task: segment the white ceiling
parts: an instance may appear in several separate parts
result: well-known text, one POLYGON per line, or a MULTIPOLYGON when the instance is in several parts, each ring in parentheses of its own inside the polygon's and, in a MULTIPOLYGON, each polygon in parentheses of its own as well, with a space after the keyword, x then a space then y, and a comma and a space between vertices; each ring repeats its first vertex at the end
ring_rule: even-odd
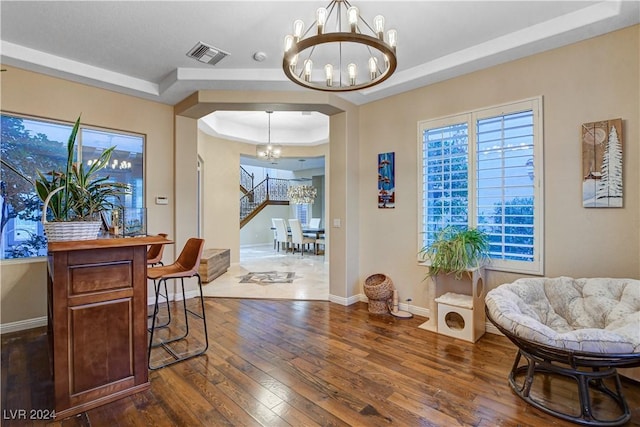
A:
POLYGON ((321 113, 316 112, 284 111, 274 111, 269 115, 263 111, 217 111, 199 120, 199 128, 212 135, 234 140, 251 143, 269 143, 269 126, 271 127, 270 142, 275 144, 290 145, 315 145, 328 142, 329 132, 329 117, 321 113))
MULTIPOLYGON (((281 68, 283 38, 290 31, 293 20, 300 18, 309 26, 318 7, 327 5, 328 0, 270 1, 5 1, 0 2, 0 30, 2 63, 172 105, 198 90, 272 90, 295 91, 305 90, 287 80, 281 68), (231 54, 215 66, 200 63, 185 54, 200 40, 231 54), (253 54, 260 51, 268 57, 262 62, 254 61, 253 54)), ((377 14, 385 15, 387 27, 398 30, 398 67, 396 73, 382 85, 340 95, 349 101, 360 105, 432 83, 629 26, 640 22, 640 1, 395 1, 353 0, 364 18, 370 21, 377 14)), ((253 113, 240 119, 251 130, 264 125, 262 115, 253 113)), ((306 143, 319 143, 316 138, 306 143)))

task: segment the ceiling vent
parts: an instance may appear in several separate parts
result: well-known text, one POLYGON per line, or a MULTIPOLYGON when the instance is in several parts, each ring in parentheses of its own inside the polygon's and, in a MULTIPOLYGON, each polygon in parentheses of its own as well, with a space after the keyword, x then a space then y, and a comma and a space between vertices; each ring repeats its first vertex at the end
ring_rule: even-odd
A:
POLYGON ((198 42, 186 55, 193 58, 200 62, 212 65, 216 65, 220 61, 230 54, 220 49, 206 44, 202 42, 198 42))

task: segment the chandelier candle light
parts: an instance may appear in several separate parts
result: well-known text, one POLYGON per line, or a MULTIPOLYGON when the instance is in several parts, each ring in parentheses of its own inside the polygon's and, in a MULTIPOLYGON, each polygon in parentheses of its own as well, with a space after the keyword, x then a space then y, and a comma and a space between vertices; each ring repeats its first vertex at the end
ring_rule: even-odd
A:
POLYGON ((369 25, 360 15, 357 7, 353 6, 346 0, 332 0, 326 8, 322 7, 316 11, 316 21, 305 31, 305 23, 299 19, 293 22, 293 34, 285 37, 283 69, 287 77, 295 83, 310 89, 335 92, 359 90, 382 83, 392 75, 397 65, 396 51, 397 39, 397 31, 392 29, 387 32, 386 41, 384 29, 385 21, 383 15, 377 15, 373 20, 373 25, 369 25), (358 76, 358 69, 368 69, 367 77, 358 76), (323 68, 314 69, 314 64, 325 64, 323 68), (309 35, 315 28, 316 35, 309 35), (343 17, 346 26, 343 31, 343 17), (330 26, 337 31, 329 31, 330 26))
POLYGON ((290 186, 287 191, 287 196, 290 203, 295 204, 313 204, 315 198, 317 194, 317 190, 315 187, 308 185, 301 185, 297 186, 290 186))
POLYGON ((269 161, 274 163, 281 156, 282 150, 282 145, 276 145, 271 143, 271 115, 274 111, 265 111, 268 115, 268 133, 267 144, 260 144, 256 146, 256 154, 258 158, 264 160, 269 161))

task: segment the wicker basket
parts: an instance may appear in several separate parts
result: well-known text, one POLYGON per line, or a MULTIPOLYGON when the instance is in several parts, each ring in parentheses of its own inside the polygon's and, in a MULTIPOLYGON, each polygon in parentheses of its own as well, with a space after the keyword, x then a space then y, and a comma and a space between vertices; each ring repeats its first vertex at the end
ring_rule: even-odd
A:
POLYGON ((378 314, 389 313, 388 302, 392 297, 394 288, 392 280, 387 276, 383 274, 375 274, 368 277, 365 281, 363 288, 364 288, 364 292, 368 299, 368 309, 370 313, 378 314))
POLYGON ((44 222, 45 233, 49 242, 67 241, 76 240, 89 240, 97 238, 102 225, 101 221, 80 221, 58 222, 44 222))
POLYGON ((49 242, 80 240, 89 240, 97 238, 102 225, 102 221, 78 221, 48 222, 46 219, 46 213, 50 200, 54 194, 62 190, 64 187, 59 187, 48 195, 43 205, 42 220, 47 238, 49 242))

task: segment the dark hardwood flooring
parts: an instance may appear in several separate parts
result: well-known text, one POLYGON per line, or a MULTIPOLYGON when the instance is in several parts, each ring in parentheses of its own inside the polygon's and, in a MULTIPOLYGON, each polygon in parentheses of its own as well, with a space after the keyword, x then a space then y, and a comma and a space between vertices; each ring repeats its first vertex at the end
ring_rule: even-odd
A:
MULTIPOLYGON (((33 420, 45 416, 53 407, 53 394, 49 368, 46 331, 40 328, 2 336, 1 384, 2 426, 218 426, 468 426, 573 426, 525 404, 510 389, 506 379, 515 355, 515 347, 504 337, 486 333, 475 345, 418 329, 424 318, 399 319, 386 315, 370 315, 364 302, 345 307, 327 302, 251 300, 208 298, 206 304, 210 348, 205 355, 150 373, 151 389, 63 420, 33 420)), ((536 391, 544 398, 576 408, 576 391, 563 382, 554 379, 538 386, 536 391)), ((627 425, 640 425, 640 384, 625 380, 622 387, 634 417, 627 425)), ((190 322, 192 335, 185 347, 200 345, 204 331, 196 322, 190 322)), ((605 413, 610 409, 596 395, 594 406, 605 413)), ((161 350, 154 351, 154 359, 165 356, 161 350)))

